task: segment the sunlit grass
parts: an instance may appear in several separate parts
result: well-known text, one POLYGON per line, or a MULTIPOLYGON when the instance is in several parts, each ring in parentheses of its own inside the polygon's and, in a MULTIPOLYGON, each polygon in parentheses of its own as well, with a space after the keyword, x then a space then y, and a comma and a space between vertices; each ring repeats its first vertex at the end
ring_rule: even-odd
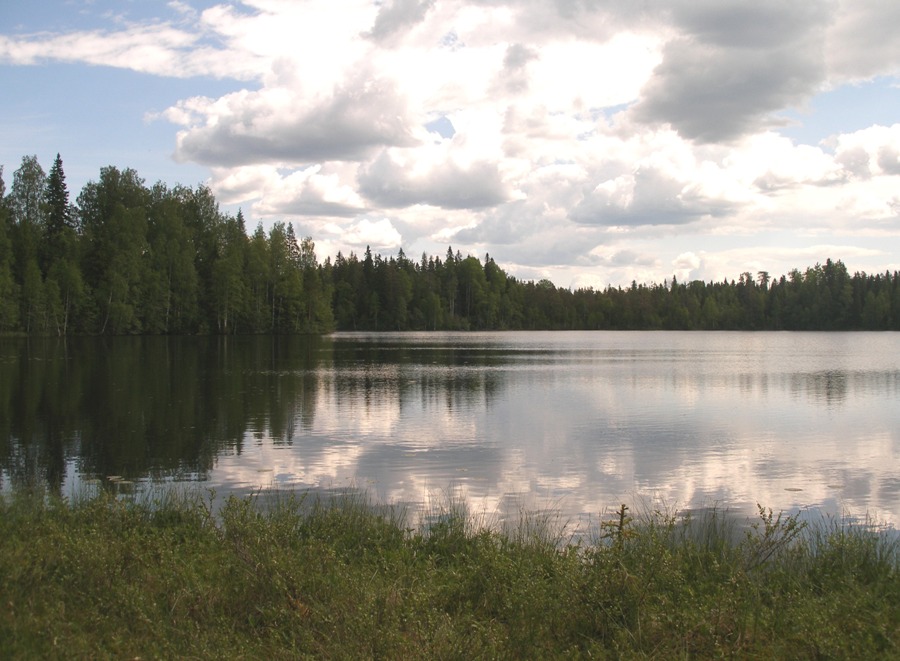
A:
POLYGON ((870 527, 830 519, 810 524, 762 508, 749 526, 716 509, 690 515, 612 508, 590 536, 571 537, 552 512, 526 512, 501 522, 471 511, 459 497, 435 498, 415 525, 402 507, 373 506, 363 492, 349 491, 324 498, 307 493, 273 492, 215 502, 214 493, 165 491, 146 497, 100 489, 66 501, 39 494, 14 493, 0 500, 0 658, 428 658, 896 658, 900 652, 900 586, 896 537, 874 533, 870 527))

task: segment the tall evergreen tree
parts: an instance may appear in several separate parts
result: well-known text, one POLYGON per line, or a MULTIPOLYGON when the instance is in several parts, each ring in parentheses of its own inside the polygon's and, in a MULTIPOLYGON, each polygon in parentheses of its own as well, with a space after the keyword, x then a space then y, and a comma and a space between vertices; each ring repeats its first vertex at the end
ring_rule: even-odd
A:
POLYGON ((10 236, 11 232, 11 216, 8 206, 5 191, 5 183, 3 179, 3 168, 0 164, 0 332, 12 330, 18 325, 18 288, 13 275, 14 270, 12 244, 10 236))
POLYGON ((77 237, 74 228, 74 215, 69 199, 61 157, 58 153, 46 181, 45 196, 45 220, 42 240, 39 252, 41 269, 45 277, 45 292, 47 309, 53 326, 59 335, 68 333, 72 311, 81 307, 84 297, 83 280, 77 260, 76 249, 77 237))
POLYGON ((43 239, 41 247, 41 264, 43 272, 47 273, 53 261, 64 256, 72 242, 68 234, 73 233, 68 191, 61 158, 58 153, 46 179, 46 185, 44 193, 45 207, 45 222, 43 230, 43 239))

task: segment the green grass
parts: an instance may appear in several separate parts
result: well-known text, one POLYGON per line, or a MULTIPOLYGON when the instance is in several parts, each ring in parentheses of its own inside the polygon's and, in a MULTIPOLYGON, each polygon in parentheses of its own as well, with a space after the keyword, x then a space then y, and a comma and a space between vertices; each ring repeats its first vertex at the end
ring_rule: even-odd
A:
POLYGON ((763 510, 751 528, 736 528, 729 516, 714 511, 692 519, 651 512, 632 520, 624 507, 587 542, 567 541, 551 516, 526 516, 517 524, 491 528, 478 522, 459 501, 434 505, 414 529, 395 508, 373 509, 364 496, 350 495, 326 503, 304 495, 281 494, 273 500, 231 498, 215 513, 202 495, 170 495, 151 503, 102 493, 69 502, 38 495, 14 494, 0 499, 0 659, 84 659, 177 658, 214 659, 380 658, 395 659, 560 658, 627 659, 736 658, 755 659, 900 659, 900 582, 897 547, 889 537, 835 521, 812 526, 763 510))

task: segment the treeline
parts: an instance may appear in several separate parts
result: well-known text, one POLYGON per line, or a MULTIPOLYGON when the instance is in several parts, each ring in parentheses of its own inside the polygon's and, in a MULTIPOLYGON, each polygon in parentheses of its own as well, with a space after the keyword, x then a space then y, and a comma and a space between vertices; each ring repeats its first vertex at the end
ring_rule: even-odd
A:
POLYGON ((59 155, 47 174, 34 156, 25 157, 13 176, 8 195, 0 166, 0 332, 34 334, 139 334, 323 333, 333 330, 607 329, 900 330, 900 272, 850 275, 841 261, 830 261, 773 279, 767 272, 741 274, 737 281, 680 283, 674 278, 657 284, 571 290, 558 287, 548 280, 522 281, 506 274, 488 254, 483 260, 448 249, 445 257, 423 255, 415 262, 402 253, 385 258, 370 251, 318 261, 311 238, 298 239, 291 224, 275 222, 267 233, 261 224, 249 235, 242 216, 222 213, 210 189, 158 184, 148 187, 133 169, 101 168, 99 180, 89 182, 71 204, 59 155))
POLYGON ((420 263, 413 263, 400 252, 397 258, 372 258, 368 251, 363 261, 352 255, 327 265, 328 280, 334 283, 334 313, 338 328, 386 330, 422 329, 631 330, 900 330, 900 272, 876 274, 857 273, 851 276, 842 261, 831 261, 774 279, 766 272, 744 273, 736 281, 679 283, 676 278, 652 285, 632 283, 629 288, 609 287, 601 291, 589 288, 573 290, 557 287, 548 280, 522 282, 508 275, 487 255, 483 263, 472 255, 465 258, 449 249, 445 259, 423 257, 420 263))

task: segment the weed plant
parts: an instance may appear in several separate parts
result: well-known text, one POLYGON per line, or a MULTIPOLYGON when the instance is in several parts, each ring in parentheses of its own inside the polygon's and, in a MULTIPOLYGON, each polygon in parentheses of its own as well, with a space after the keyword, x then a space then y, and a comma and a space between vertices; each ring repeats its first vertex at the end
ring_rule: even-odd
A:
POLYGON ((460 502, 433 503, 419 525, 410 528, 401 509, 372 507, 364 495, 348 494, 325 500, 306 494, 279 494, 273 498, 230 498, 214 512, 211 497, 187 493, 151 500, 102 493, 69 501, 18 492, 0 499, 0 659, 196 658, 201 659, 448 659, 511 658, 673 659, 684 658, 811 659, 900 659, 900 582, 897 545, 891 537, 835 520, 808 526, 796 518, 760 508, 758 519, 744 529, 719 510, 687 517, 652 511, 633 518, 624 505, 587 540, 567 539, 553 518, 537 514, 505 527, 486 526, 460 502))

